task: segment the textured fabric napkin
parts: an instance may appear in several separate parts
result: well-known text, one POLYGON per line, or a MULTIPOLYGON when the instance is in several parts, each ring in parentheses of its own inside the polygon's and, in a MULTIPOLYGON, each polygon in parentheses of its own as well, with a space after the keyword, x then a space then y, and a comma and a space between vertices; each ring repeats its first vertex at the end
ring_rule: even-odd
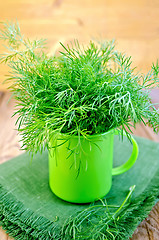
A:
MULTIPOLYGON (((22 240, 43 239, 41 240, 54 239, 73 239, 73 232, 63 236, 61 230, 66 220, 71 216, 88 207, 90 205, 80 205, 68 203, 57 198, 50 190, 48 182, 48 156, 47 151, 42 154, 38 153, 32 160, 29 155, 25 153, 5 163, 0 165, 0 225, 12 236, 16 239, 22 240)), ((125 222, 126 235, 121 239, 125 239, 130 236, 138 225, 148 214, 159 197, 159 144, 145 139, 136 137, 139 147, 139 154, 136 164, 127 172, 118 176, 114 176, 111 190, 106 197, 109 204, 121 204, 128 192, 131 185, 137 185, 132 197, 132 206, 136 206, 127 215, 127 223, 125 222)), ((125 139, 123 143, 116 136, 114 146, 114 165, 118 165, 127 160, 131 153, 132 145, 125 139)), ((119 237, 115 239, 120 239, 119 237)))

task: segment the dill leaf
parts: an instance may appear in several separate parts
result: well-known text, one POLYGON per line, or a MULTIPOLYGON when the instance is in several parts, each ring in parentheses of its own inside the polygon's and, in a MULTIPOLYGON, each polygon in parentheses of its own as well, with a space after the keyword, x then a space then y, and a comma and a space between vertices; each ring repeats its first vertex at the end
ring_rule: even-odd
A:
POLYGON ((56 56, 51 56, 45 51, 45 39, 35 40, 31 40, 22 36, 18 23, 15 24, 7 22, 0 32, 0 39, 5 42, 6 52, 0 55, 0 62, 8 64, 11 70, 8 80, 11 84, 10 88, 17 102, 15 114, 19 115, 17 123, 19 132, 22 136, 23 148, 31 152, 35 153, 48 147, 50 136, 62 133, 66 133, 70 135, 80 135, 84 136, 103 133, 113 128, 120 128, 129 135, 128 130, 132 124, 134 128, 138 122, 142 122, 151 126, 156 133, 159 129, 159 112, 155 108, 151 101, 149 94, 151 88, 159 86, 159 63, 153 64, 151 70, 145 75, 141 73, 136 74, 132 64, 131 58, 116 50, 114 41, 108 41, 98 42, 90 41, 86 47, 79 44, 78 39, 66 46, 61 43, 63 50, 56 56))

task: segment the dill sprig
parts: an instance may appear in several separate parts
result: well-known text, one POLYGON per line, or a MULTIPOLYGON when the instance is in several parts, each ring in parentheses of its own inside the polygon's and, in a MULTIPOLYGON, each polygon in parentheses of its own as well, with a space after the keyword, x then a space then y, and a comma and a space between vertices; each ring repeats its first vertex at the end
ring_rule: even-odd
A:
POLYGON ((71 239, 81 239, 88 240, 86 239, 103 240, 113 240, 122 239, 125 237, 126 231, 124 231, 124 228, 121 223, 125 218, 125 213, 131 212, 131 206, 130 208, 131 198, 132 194, 135 189, 135 185, 130 187, 129 191, 126 197, 120 206, 112 205, 108 205, 106 199, 100 200, 101 203, 93 203, 87 208, 75 214, 67 219, 62 229, 62 235, 64 240, 71 239))
POLYGON ((130 126, 135 127, 136 123, 142 122, 151 126, 156 133, 159 129, 159 113, 155 108, 151 101, 149 94, 149 90, 154 87, 159 85, 159 77, 158 79, 159 68, 158 61, 152 67, 148 74, 135 73, 135 69, 131 67, 132 63, 131 58, 115 50, 115 46, 114 41, 110 41, 96 42, 90 41, 86 47, 80 45, 77 40, 69 45, 65 46, 61 43, 63 50, 56 55, 50 56, 45 49, 45 40, 31 40, 26 38, 22 35, 18 24, 5 23, 1 32, 0 39, 4 41, 7 51, 0 55, 1 62, 8 64, 11 70, 9 78, 6 80, 11 82, 11 90, 17 102, 15 113, 18 117, 17 123, 18 129, 22 136, 23 148, 33 153, 40 151, 47 147, 51 136, 58 136, 59 133, 66 133, 70 135, 84 136, 103 133, 113 128, 120 128, 129 135, 130 126))

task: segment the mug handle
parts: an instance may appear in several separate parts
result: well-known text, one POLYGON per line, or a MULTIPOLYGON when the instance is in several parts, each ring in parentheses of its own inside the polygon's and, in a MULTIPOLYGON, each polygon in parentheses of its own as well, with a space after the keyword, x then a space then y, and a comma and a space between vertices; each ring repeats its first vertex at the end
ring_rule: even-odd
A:
MULTIPOLYGON (((131 155, 127 162, 118 167, 113 168, 112 171, 112 175, 115 176, 113 175, 118 175, 123 173, 127 171, 133 166, 137 159, 139 150, 138 149, 138 145, 136 141, 135 140, 131 134, 131 138, 133 146, 132 154, 131 155)), ((118 135, 119 133, 119 131, 115 131, 115 135, 118 135)), ((126 137, 126 134, 122 134, 125 135, 126 137)))

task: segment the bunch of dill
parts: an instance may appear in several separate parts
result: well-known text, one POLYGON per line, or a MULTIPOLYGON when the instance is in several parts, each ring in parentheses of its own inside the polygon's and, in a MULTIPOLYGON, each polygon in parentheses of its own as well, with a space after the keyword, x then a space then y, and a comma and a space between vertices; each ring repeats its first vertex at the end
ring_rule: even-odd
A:
POLYGON ((135 73, 134 68, 130 67, 132 63, 131 58, 115 50, 115 46, 113 41, 95 42, 91 41, 86 47, 80 45, 78 41, 65 46, 61 43, 64 50, 57 55, 50 56, 45 50, 45 40, 41 39, 32 41, 26 38, 22 35, 18 24, 5 23, 1 32, 0 38, 5 42, 7 52, 0 56, 1 62, 8 64, 11 70, 9 78, 6 80, 12 83, 10 87, 17 102, 15 114, 18 114, 18 129, 22 135, 23 145, 25 149, 34 153, 47 147, 51 135, 57 135, 60 133, 66 133, 70 135, 75 135, 84 136, 103 133, 113 128, 120 128, 125 131, 129 137, 128 130, 131 124, 135 127, 136 123, 141 122, 148 124, 157 132, 159 129, 159 113, 152 104, 149 92, 151 88, 159 85, 159 77, 158 79, 159 67, 158 62, 154 64, 148 74, 135 73))

